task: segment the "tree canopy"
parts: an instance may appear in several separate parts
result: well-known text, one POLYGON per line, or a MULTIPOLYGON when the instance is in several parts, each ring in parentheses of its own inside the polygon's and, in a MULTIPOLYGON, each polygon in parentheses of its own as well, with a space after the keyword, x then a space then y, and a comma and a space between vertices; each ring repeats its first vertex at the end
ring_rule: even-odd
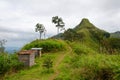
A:
POLYGON ((57 33, 59 34, 59 30, 61 27, 61 30, 64 30, 65 23, 63 22, 62 18, 60 18, 57 16, 53 17, 52 18, 52 23, 56 24, 56 26, 58 29, 57 33))

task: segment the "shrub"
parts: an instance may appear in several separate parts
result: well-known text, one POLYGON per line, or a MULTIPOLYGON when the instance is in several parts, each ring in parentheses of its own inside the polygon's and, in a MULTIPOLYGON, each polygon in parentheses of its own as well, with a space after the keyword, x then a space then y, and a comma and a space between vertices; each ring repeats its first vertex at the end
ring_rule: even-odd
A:
POLYGON ((83 50, 82 49, 82 48, 78 46, 74 48, 74 52, 79 55, 81 54, 85 54, 87 53, 83 50))
POLYGON ((106 51, 110 54, 112 54, 119 53, 120 51, 120 39, 118 38, 111 38, 107 39, 104 39, 102 42, 102 47, 104 47, 106 51))
POLYGON ((50 58, 52 57, 47 56, 49 57, 46 57, 43 63, 43 67, 47 68, 48 69, 52 67, 53 63, 52 59, 50 58))
POLYGON ((10 70, 10 62, 9 64, 10 60, 10 58, 9 60, 8 55, 2 54, 0 54, 0 75, 3 75, 10 70))
POLYGON ((13 71, 17 71, 23 68, 23 66, 24 66, 22 62, 19 62, 18 57, 16 54, 10 54, 10 62, 11 68, 13 71))
POLYGON ((50 73, 54 71, 52 69, 53 65, 53 61, 51 56, 48 56, 44 59, 43 64, 44 72, 46 73, 50 73))
POLYGON ((5 74, 11 70, 14 71, 16 71, 20 70, 23 66, 23 64, 19 62, 17 57, 16 54, 0 54, 0 75, 4 75, 5 74))
POLYGON ((71 58, 71 62, 69 62, 70 67, 71 71, 70 73, 72 77, 71 80, 119 80, 120 78, 120 63, 119 65, 120 57, 119 59, 120 55, 112 55, 100 54, 90 55, 92 54, 86 55, 83 54, 79 56, 77 55, 76 55, 71 58))
POLYGON ((43 52, 52 52, 61 51, 66 49, 66 45, 64 41, 60 40, 50 39, 46 39, 48 40, 36 40, 30 43, 25 45, 22 49, 22 50, 26 50, 36 47, 38 48, 41 47, 43 52))
POLYGON ((109 68, 105 68, 103 67, 98 69, 98 70, 94 68, 90 67, 86 67, 88 66, 82 68, 78 68, 74 69, 71 75, 72 76, 72 80, 114 80, 114 76, 115 74, 112 69, 108 67, 109 68))
POLYGON ((86 46, 80 45, 77 45, 73 46, 73 51, 78 55, 85 54, 87 54, 92 53, 90 54, 96 53, 94 51, 86 46))
POLYGON ((94 79, 97 80, 95 79, 100 80, 114 80, 114 76, 115 74, 111 68, 102 68, 98 70, 96 74, 97 74, 94 79))

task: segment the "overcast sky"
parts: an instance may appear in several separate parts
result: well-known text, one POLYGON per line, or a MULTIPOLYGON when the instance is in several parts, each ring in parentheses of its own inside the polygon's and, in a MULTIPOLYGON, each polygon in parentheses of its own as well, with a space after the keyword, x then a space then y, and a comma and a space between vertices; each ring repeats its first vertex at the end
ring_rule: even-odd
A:
POLYGON ((92 24, 93 23, 96 26, 109 32, 114 32, 119 30, 120 32, 120 0, 0 0, 0 40, 2 39, 6 39, 7 41, 6 46, 14 46, 21 47, 25 44, 39 37, 39 33, 34 32, 35 26, 38 22, 39 23, 43 24, 46 28, 47 30, 47 37, 54 35, 58 32, 57 31, 54 24, 51 23, 51 19, 52 17, 57 15, 63 18, 63 22, 64 21, 66 25, 64 26, 67 28, 72 28, 79 24, 82 18, 88 18, 92 24))

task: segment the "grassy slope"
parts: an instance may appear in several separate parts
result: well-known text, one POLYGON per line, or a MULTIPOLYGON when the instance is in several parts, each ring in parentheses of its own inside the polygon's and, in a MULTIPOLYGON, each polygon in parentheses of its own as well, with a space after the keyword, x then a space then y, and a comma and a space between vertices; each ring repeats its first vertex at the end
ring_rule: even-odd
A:
MULTIPOLYGON (((120 64, 120 55, 114 55, 100 54, 92 49, 84 45, 81 45, 83 51, 84 49, 85 53, 81 53, 80 55, 75 54, 74 52, 70 55, 66 56, 66 57, 60 65, 61 74, 55 79, 58 80, 95 80, 93 79, 102 80, 108 80, 110 78, 111 78, 110 80, 113 80, 114 77, 115 80, 119 80, 120 76, 120 72, 119 68, 120 64), (108 77, 104 79, 105 75, 108 76, 108 77), (113 75, 115 76, 112 76, 113 75)), ((74 44, 71 45, 78 45, 78 42, 77 44, 74 43, 74 44)), ((80 44, 79 45, 80 47, 80 44)))
MULTIPOLYGON (((66 53, 66 51, 62 51, 64 52, 51 53, 47 54, 42 54, 44 55, 40 58, 38 58, 36 59, 36 63, 33 67, 23 70, 22 70, 19 72, 6 77, 5 80, 37 80, 35 79, 42 80, 50 80, 48 78, 55 73, 46 73, 44 68, 42 66, 43 60, 48 56, 54 57, 53 58, 53 62, 54 60, 53 64, 55 65, 60 57, 66 53)), ((56 67, 54 68, 53 66, 54 70, 56 67)))
POLYGON ((65 45, 69 48, 69 49, 65 49, 64 51, 51 52, 43 54, 41 58, 37 58, 35 62, 37 63, 32 67, 24 70, 22 70, 17 73, 12 73, 11 75, 7 75, 5 78, 5 80, 52 80, 59 74, 59 69, 58 71, 59 63, 60 65, 63 59, 64 61, 64 57, 69 54, 71 50, 70 49, 69 47, 67 46, 69 45, 65 45), (47 57, 51 57, 53 61, 53 67, 50 71, 52 72, 48 73, 47 73, 45 68, 42 67, 43 62, 47 57), (57 72, 57 75, 56 74, 57 72))
MULTIPOLYGON (((78 42, 73 42, 69 44, 72 46, 73 51, 71 52, 70 48, 65 51, 64 51, 53 53, 44 54, 41 58, 37 58, 36 61, 36 65, 28 69, 22 70, 20 72, 11 74, 6 76, 5 80, 54 80, 52 79, 59 80, 83 80, 87 79, 89 80, 93 80, 93 77, 97 75, 98 77, 98 73, 96 72, 99 72, 99 74, 103 74, 102 72, 100 73, 99 70, 104 69, 108 69, 108 70, 108 73, 115 72, 116 72, 117 70, 118 74, 117 73, 113 76, 117 79, 114 80, 119 80, 120 74, 119 76, 120 70, 119 71, 120 61, 120 55, 114 55, 100 54, 93 49, 89 47, 84 44, 82 44, 78 42), (54 64, 53 68, 54 72, 50 73, 45 73, 45 69, 42 66, 42 64, 43 60, 48 56, 54 57, 53 58, 54 64), (74 52, 74 48, 75 46, 79 46, 81 47, 80 49, 84 51, 84 53, 80 53, 80 55, 78 55, 75 53, 74 52), (111 71, 109 71, 109 70, 113 70, 111 71)), ((99 80, 103 80, 105 79, 101 79, 99 80)), ((107 73, 106 74, 107 76, 107 73)))
POLYGON ((103 53, 98 53, 98 43, 92 38, 92 34, 88 31, 92 28, 96 30, 94 31, 98 30, 98 29, 94 27, 91 23, 88 23, 90 21, 87 21, 87 24, 83 20, 83 22, 80 26, 82 27, 79 27, 79 25, 75 28, 78 33, 81 32, 82 32, 85 34, 84 41, 82 42, 70 42, 69 44, 70 46, 68 46, 67 44, 68 49, 65 51, 59 52, 59 51, 55 53, 49 54, 44 54, 43 57, 36 59, 36 65, 26 70, 22 70, 18 73, 7 76, 6 75, 6 80, 54 80, 52 79, 59 80, 119 80, 120 78, 120 68, 119 70, 120 62, 120 55, 110 55, 103 53), (44 73, 44 69, 42 67, 42 63, 45 57, 49 56, 49 55, 53 57, 54 64, 53 68, 54 72, 52 73, 44 73), (74 52, 77 48, 78 49, 77 54, 74 52), (70 47, 72 48, 70 49, 69 47, 70 47), (92 26, 89 26, 90 25, 92 26))
POLYGON ((75 28, 74 28, 78 33, 83 32, 85 34, 83 42, 74 42, 70 43, 71 46, 73 50, 73 52, 71 55, 67 55, 60 66, 61 73, 60 74, 55 80, 114 80, 112 79, 119 80, 120 78, 120 72, 119 68, 120 64, 119 65, 120 58, 119 60, 120 55, 109 55, 105 53, 99 53, 98 48, 99 50, 99 45, 97 41, 94 38, 91 32, 90 33, 91 29, 93 31, 104 33, 105 31, 99 29, 89 22, 88 20, 84 19, 83 19, 81 23, 75 28), (74 51, 77 49, 78 49, 77 52, 79 53, 75 54, 74 51))

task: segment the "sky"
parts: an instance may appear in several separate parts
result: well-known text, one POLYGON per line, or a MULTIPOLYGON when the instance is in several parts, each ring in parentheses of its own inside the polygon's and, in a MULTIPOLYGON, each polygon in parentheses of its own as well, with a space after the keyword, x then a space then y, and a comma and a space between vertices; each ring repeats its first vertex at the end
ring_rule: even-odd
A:
POLYGON ((7 41, 5 46, 10 47, 22 47, 23 45, 28 43, 34 40, 39 38, 39 33, 35 32, 35 25, 38 23, 43 24, 45 27, 47 31, 46 34, 46 38, 57 34, 57 29, 53 23, 51 21, 53 16, 58 16, 62 18, 65 23, 65 27, 66 29, 70 28, 74 28, 75 26, 79 24, 83 17, 84 18, 88 18, 91 23, 92 23, 99 28, 107 31, 110 32, 120 31, 120 0, 0 0, 0 40, 4 39, 8 40, 7 41))

